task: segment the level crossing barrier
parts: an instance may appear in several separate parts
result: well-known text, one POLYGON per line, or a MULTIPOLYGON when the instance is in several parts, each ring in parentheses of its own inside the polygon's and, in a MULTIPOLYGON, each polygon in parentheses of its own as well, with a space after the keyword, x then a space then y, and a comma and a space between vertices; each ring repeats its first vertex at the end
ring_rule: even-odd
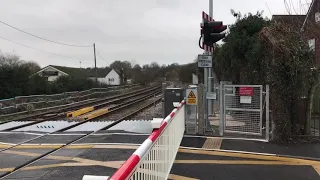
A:
POLYGON ((163 120, 159 129, 155 129, 151 134, 131 156, 116 172, 111 178, 111 180, 125 180, 129 179, 136 180, 151 180, 155 179, 159 180, 168 178, 171 168, 173 164, 185 131, 185 102, 184 100, 163 120))

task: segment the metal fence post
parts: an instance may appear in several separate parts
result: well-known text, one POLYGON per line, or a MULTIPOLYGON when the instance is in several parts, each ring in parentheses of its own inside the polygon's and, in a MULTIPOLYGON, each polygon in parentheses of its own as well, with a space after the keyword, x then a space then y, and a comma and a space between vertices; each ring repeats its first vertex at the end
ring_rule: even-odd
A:
POLYGON ((198 89, 198 124, 197 122, 198 126, 198 133, 201 135, 205 134, 204 133, 204 123, 205 117, 204 119, 205 113, 205 109, 204 105, 205 107, 204 92, 204 86, 203 84, 199 84, 198 89))
POLYGON ((269 134, 270 132, 270 128, 269 113, 270 113, 269 110, 269 85, 266 85, 266 98, 265 96, 266 100, 266 139, 268 142, 270 138, 269 134))
POLYGON ((224 91, 223 82, 220 82, 220 89, 219 87, 220 92, 220 96, 219 100, 220 110, 219 117, 220 115, 219 120, 219 135, 222 136, 223 136, 224 132, 224 91))

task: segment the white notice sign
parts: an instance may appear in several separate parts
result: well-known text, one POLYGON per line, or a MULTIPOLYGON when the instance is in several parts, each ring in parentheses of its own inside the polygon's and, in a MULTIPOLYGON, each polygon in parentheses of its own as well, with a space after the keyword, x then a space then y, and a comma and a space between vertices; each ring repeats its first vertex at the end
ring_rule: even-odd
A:
POLYGON ((212 56, 208 55, 198 55, 198 67, 211 68, 212 66, 212 56))
POLYGON ((251 104, 252 100, 252 97, 250 96, 240 96, 240 103, 245 104, 251 104))
POLYGON ((217 98, 216 97, 216 93, 214 92, 207 92, 206 97, 206 99, 216 100, 217 98))

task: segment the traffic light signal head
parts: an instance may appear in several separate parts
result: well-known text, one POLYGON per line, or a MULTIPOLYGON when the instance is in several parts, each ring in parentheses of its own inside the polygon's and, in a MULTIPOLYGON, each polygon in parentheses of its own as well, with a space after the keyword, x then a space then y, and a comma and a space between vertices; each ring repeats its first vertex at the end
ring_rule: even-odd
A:
POLYGON ((201 32, 203 35, 203 43, 208 46, 213 47, 214 43, 216 43, 217 42, 225 37, 225 33, 220 33, 227 29, 227 26, 223 25, 224 24, 220 21, 211 21, 209 22, 205 22, 203 25, 201 32))

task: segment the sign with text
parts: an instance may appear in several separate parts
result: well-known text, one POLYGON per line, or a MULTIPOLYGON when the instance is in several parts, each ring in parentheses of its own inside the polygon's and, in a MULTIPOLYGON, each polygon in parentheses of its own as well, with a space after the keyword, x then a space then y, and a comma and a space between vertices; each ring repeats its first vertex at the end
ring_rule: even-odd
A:
POLYGON ((239 96, 253 96, 254 92, 252 91, 254 90, 253 87, 240 87, 239 90, 239 96))
POLYGON ((243 104, 251 104, 252 100, 252 97, 250 96, 240 96, 240 103, 243 104))
POLYGON ((208 55, 198 55, 198 67, 211 68, 212 66, 212 56, 208 55))
POLYGON ((216 100, 217 99, 216 94, 215 92, 207 92, 206 95, 206 99, 216 100))
POLYGON ((187 101, 187 105, 197 105, 197 89, 186 89, 187 101))

